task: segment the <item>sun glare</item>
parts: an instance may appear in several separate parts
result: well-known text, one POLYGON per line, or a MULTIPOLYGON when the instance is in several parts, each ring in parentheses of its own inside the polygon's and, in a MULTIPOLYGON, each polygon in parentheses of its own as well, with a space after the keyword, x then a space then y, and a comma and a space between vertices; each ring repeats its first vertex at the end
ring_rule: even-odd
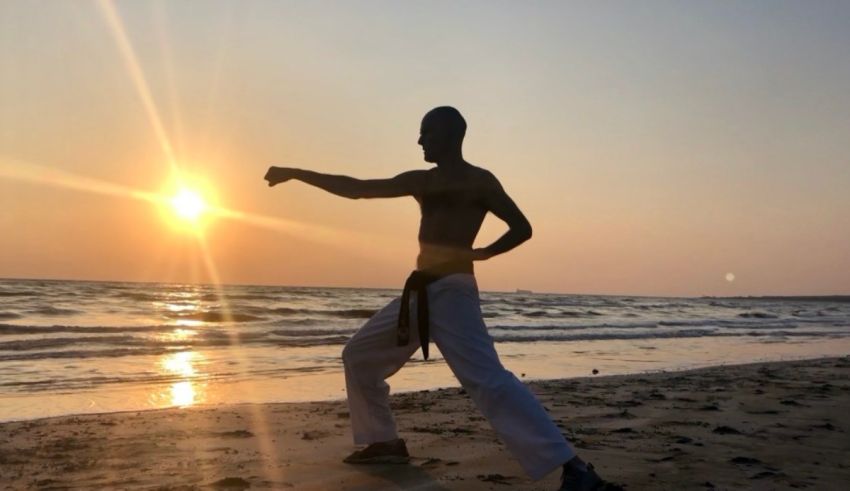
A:
POLYGON ((220 215, 216 191, 207 181, 196 176, 182 175, 176 175, 161 191, 159 202, 159 208, 164 220, 178 231, 199 233, 203 231, 213 218, 220 215))
POLYGON ((201 195, 196 191, 186 188, 181 188, 171 199, 171 205, 176 215, 181 218, 188 221, 193 222, 197 221, 207 209, 207 204, 201 195))

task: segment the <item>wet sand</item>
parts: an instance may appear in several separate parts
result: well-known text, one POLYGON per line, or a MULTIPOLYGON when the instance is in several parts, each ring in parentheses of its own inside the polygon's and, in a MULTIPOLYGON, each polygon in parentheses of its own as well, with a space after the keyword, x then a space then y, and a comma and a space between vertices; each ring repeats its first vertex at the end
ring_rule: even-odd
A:
MULTIPOLYGON (((392 400, 401 434, 413 456, 411 466, 348 466, 340 460, 352 450, 345 402, 236 405, 50 418, 0 424, 0 489, 288 489, 309 490, 440 489, 481 490, 490 489, 549 490, 558 488, 557 472, 538 482, 529 481, 462 390, 448 389, 396 395, 392 400)), ((850 357, 718 367, 681 372, 559 380, 531 383, 531 387, 585 459, 594 463, 602 476, 625 485, 630 490, 738 489, 844 489, 850 478, 850 357)))

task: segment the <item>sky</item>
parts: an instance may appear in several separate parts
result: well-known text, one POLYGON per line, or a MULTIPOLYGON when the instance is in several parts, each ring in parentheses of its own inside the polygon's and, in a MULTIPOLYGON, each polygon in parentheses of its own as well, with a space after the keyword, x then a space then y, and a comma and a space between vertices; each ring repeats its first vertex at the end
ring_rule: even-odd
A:
MULTIPOLYGON (((371 287, 399 287, 416 262, 418 208, 413 198, 350 201, 295 182, 269 189, 261 177, 272 164, 365 178, 389 177, 406 170, 429 168, 417 144, 420 117, 433 106, 454 105, 469 124, 464 150, 465 159, 493 171, 533 224, 535 237, 512 252, 475 265, 481 290, 677 296, 850 294, 850 138, 850 3, 837 1, 666 2, 477 2, 305 1, 57 2, 20 0, 0 2, 0 277, 371 287), (239 216, 210 218, 200 233, 175 219, 168 209, 144 197, 173 193, 175 172, 201 188, 207 199, 239 216)), ((475 246, 486 246, 506 230, 504 223, 489 215, 475 246)))

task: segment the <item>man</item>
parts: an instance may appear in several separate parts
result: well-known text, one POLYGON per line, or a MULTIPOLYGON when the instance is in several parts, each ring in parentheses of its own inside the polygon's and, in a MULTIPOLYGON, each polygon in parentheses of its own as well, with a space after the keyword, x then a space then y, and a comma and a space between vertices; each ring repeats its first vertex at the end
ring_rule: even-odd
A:
POLYGON ((562 490, 602 489, 603 481, 581 460, 528 388, 501 364, 481 315, 477 285, 473 273, 473 262, 486 260, 515 248, 533 236, 531 225, 491 172, 464 161, 461 149, 467 123, 455 108, 442 106, 429 111, 422 120, 419 141, 426 161, 437 165, 433 169, 408 171, 389 179, 362 180, 292 168, 270 167, 265 177, 270 186, 295 179, 349 199, 413 196, 421 207, 417 269, 409 278, 403 294, 373 316, 349 341, 343 351, 348 400, 355 443, 367 446, 344 459, 351 464, 406 463, 409 457, 404 441, 399 439, 388 401, 389 386, 384 380, 398 371, 421 345, 427 359, 429 337, 435 341, 450 368, 519 463, 534 480, 563 465, 562 490), (472 249, 473 242, 488 211, 507 223, 509 230, 488 247, 472 249), (417 292, 414 304, 418 329, 410 331, 409 293, 417 292))

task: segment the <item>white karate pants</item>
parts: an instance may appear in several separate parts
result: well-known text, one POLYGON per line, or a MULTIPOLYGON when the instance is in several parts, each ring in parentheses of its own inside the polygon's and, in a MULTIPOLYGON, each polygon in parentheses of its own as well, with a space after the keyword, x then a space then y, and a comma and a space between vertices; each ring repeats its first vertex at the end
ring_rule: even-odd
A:
MULTIPOLYGON (((575 451, 528 388, 501 364, 481 315, 477 284, 473 274, 453 274, 428 285, 430 312, 430 334, 454 374, 512 454, 532 479, 540 479, 575 456, 575 451)), ((406 346, 397 346, 397 323, 401 299, 396 298, 376 314, 349 340, 343 351, 348 401, 355 444, 368 444, 398 438, 394 419, 388 403, 389 387, 385 380, 399 370, 419 347, 418 326, 416 322, 415 294, 411 294, 411 342, 406 346)))

